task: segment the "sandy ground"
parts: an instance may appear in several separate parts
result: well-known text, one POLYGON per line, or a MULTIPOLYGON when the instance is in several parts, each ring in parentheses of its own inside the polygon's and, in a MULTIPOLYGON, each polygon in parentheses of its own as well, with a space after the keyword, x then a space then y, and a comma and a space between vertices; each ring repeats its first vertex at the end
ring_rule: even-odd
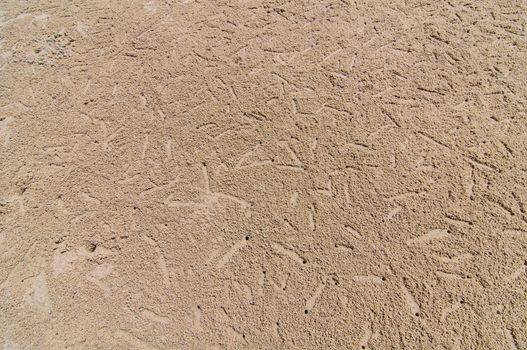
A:
POLYGON ((0 5, 0 345, 8 349, 527 349, 527 43, 526 39, 527 5, 525 1, 328 0, 316 1, 2 1, 0 5))

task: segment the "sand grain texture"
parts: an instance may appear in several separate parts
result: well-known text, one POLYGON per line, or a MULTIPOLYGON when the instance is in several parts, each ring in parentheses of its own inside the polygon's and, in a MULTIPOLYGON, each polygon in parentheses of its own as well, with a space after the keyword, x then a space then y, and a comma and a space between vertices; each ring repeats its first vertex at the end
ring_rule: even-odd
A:
POLYGON ((0 1, 0 346, 9 349, 527 349, 527 40, 527 3, 523 1, 358 1, 348 0, 297 1, 0 1))

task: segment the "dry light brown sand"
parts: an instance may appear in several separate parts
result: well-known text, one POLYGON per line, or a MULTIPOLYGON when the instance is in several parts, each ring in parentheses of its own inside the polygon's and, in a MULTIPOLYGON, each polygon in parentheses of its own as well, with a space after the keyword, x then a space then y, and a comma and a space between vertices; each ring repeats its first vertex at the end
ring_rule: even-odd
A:
POLYGON ((527 349, 527 43, 526 39, 527 5, 526 1, 474 0, 168 1, 2 0, 0 10, 0 347, 7 349, 527 349))

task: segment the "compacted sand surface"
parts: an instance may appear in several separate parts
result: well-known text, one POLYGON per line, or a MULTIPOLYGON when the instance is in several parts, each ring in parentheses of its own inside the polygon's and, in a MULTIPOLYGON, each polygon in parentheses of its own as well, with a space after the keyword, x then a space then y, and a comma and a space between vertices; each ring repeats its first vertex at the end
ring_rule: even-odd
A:
POLYGON ((7 349, 527 349, 527 43, 526 39, 527 5, 526 1, 332 0, 310 1, 154 1, 4 0, 0 2, 0 347, 7 349))

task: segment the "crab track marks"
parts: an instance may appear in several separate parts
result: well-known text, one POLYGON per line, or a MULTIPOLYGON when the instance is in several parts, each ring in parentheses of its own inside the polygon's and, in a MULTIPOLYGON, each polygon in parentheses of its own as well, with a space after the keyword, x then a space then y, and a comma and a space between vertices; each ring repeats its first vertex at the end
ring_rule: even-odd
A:
POLYGON ((220 2, 172 1, 66 2, 44 0, 30 2, 7 1, 0 16, 2 30, 0 100, 0 236, 1 276, 0 324, 5 325, 4 346, 15 348, 113 348, 118 343, 130 348, 347 348, 458 348, 470 343, 479 348, 524 348, 527 334, 522 324, 521 295, 525 294, 527 221, 525 143, 525 111, 527 51, 524 41, 526 4, 520 1, 437 2, 327 1, 263 3, 256 1, 220 2), (75 324, 47 321, 78 318, 75 324), (466 332, 455 333, 461 321, 466 332), (120 322, 103 326, 111 318, 120 322))
POLYGON ((294 251, 290 249, 285 248, 284 246, 278 243, 272 241, 271 245, 272 249, 278 254, 282 256, 286 257, 299 264, 302 264, 306 261, 301 256, 294 251))
POLYGON ((320 283, 310 298, 306 301, 305 310, 307 311, 311 311, 313 308, 316 302, 321 295, 325 287, 325 285, 324 283, 320 283))
POLYGON ((224 267, 232 258, 234 255, 246 245, 247 245, 247 241, 244 239, 241 240, 233 244, 222 257, 218 260, 216 264, 216 268, 220 269, 224 267))
POLYGON ((363 284, 371 283, 376 284, 381 284, 384 282, 383 281, 382 277, 374 275, 357 275, 352 277, 353 281, 363 284))
POLYGON ((171 321, 168 317, 164 316, 162 316, 149 309, 145 308, 140 308, 141 316, 144 318, 149 320, 153 322, 164 324, 169 324, 171 321))
POLYGON ((450 234, 449 234, 448 230, 442 229, 436 229, 430 231, 426 234, 422 236, 412 239, 406 241, 406 244, 410 246, 415 245, 417 245, 429 242, 433 240, 443 239, 449 237, 450 234))
POLYGON ((402 284, 401 285, 401 289, 403 297, 411 313, 415 316, 419 316, 420 312, 420 307, 414 297, 407 288, 407 287, 402 284))

